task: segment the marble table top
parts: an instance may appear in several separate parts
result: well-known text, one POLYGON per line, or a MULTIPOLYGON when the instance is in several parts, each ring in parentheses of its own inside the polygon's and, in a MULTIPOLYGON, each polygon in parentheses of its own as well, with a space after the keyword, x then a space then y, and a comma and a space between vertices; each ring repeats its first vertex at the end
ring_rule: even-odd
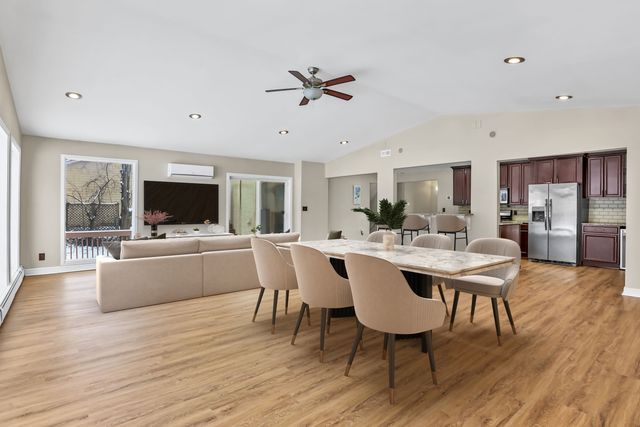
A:
POLYGON ((328 256, 343 259, 346 253, 358 253, 377 257, 388 260, 402 270, 414 272, 447 278, 454 278, 477 273, 507 266, 513 263, 515 259, 511 257, 463 252, 397 245, 393 251, 384 250, 382 243, 338 239, 334 240, 309 241, 288 243, 282 243, 277 246, 289 247, 293 244, 299 244, 311 247, 319 250, 328 256))

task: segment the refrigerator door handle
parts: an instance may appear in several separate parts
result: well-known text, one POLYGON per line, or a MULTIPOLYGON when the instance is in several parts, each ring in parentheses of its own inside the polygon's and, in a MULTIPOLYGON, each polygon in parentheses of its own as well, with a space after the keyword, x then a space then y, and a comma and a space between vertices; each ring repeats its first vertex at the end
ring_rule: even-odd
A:
POLYGON ((552 207, 552 203, 553 199, 549 199, 549 205, 548 220, 548 224, 549 230, 552 230, 552 212, 553 208, 552 207))
POLYGON ((544 223, 545 231, 549 230, 548 229, 547 227, 548 215, 548 199, 545 199, 545 206, 544 219, 544 223))

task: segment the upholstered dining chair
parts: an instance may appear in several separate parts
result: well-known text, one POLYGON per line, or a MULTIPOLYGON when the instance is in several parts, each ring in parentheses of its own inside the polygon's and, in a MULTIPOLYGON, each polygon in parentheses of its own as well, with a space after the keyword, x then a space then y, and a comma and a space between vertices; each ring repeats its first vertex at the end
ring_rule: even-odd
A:
POLYGON ((431 333, 432 329, 442 326, 445 316, 445 307, 441 301, 419 297, 410 288, 401 271, 391 263, 380 258, 354 253, 347 253, 345 257, 346 268, 348 273, 358 325, 357 331, 345 371, 347 377, 365 326, 386 334, 389 383, 389 396, 391 405, 395 403, 395 342, 396 334, 422 334, 423 343, 428 351, 433 383, 437 384, 435 359, 432 346, 431 333))
POLYGON ((454 244, 453 249, 457 250, 457 239, 465 239, 465 244, 468 245, 468 237, 466 220, 457 215, 449 214, 438 214, 436 217, 436 221, 437 233, 447 235, 452 233, 454 244), (461 233, 465 234, 461 237, 457 235, 461 233))
POLYGON ((294 268, 277 248, 275 244, 265 239, 253 237, 251 241, 259 282, 261 287, 252 321, 255 321, 258 311, 265 289, 270 289, 274 291, 271 334, 275 334, 275 324, 279 290, 286 290, 285 309, 285 313, 288 306, 289 290, 297 288, 297 282, 294 268))
POLYGON ((330 309, 353 307, 353 301, 349 281, 337 274, 327 257, 321 252, 313 248, 298 244, 293 244, 290 249, 295 268, 299 292, 302 302, 299 314, 290 344, 294 344, 305 312, 311 307, 321 307, 320 340, 320 362, 323 362, 325 346, 325 333, 328 322, 328 313, 330 309))
MULTIPOLYGON (((435 234, 426 234, 417 236, 411 243, 411 246, 435 249, 449 250, 453 250, 453 242, 451 238, 445 235, 435 234)), ((433 285, 437 285, 440 296, 442 301, 445 305, 446 314, 449 315, 449 313, 445 297, 442 286, 444 285, 444 279, 436 277, 433 277, 433 285)))
POLYGON ((401 244, 404 244, 404 236, 408 233, 410 237, 410 240, 413 240, 413 233, 415 232, 417 237, 420 231, 425 230, 429 233, 429 220, 422 215, 414 214, 408 214, 405 219, 402 226, 401 231, 401 244))
POLYGON ((498 344, 501 345, 501 335, 497 299, 501 297, 514 335, 517 333, 509 304, 509 299, 516 287, 518 281, 521 259, 521 251, 519 245, 512 240, 497 238, 483 238, 472 241, 465 250, 469 252, 513 257, 515 261, 512 265, 478 274, 466 276, 458 279, 448 279, 444 281, 448 288, 454 289, 454 299, 451 314, 449 331, 453 328, 460 291, 472 295, 470 319, 473 324, 477 296, 489 297, 491 300, 496 331, 498 344))
MULTIPOLYGON (((382 243, 383 241, 383 237, 387 232, 388 234, 389 230, 378 230, 380 231, 375 231, 371 233, 367 236, 366 241, 369 242, 382 243)), ((393 233, 395 234, 395 244, 400 244, 400 237, 397 233, 393 233)))

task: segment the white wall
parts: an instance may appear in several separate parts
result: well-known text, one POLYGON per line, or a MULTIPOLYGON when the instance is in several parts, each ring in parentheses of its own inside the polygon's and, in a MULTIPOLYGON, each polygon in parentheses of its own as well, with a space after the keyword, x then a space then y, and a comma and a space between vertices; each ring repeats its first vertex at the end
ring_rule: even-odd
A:
POLYGON ((518 113, 502 113, 478 115, 444 116, 393 136, 371 146, 326 164, 326 175, 330 178, 348 175, 377 173, 379 198, 394 196, 394 169, 405 167, 471 161, 472 167, 472 238, 498 235, 497 213, 499 209, 496 189, 498 185, 498 161, 534 157, 627 148, 628 171, 627 220, 628 231, 627 252, 629 263, 626 273, 626 287, 640 289, 640 190, 636 187, 640 185, 640 108, 583 109, 518 113), (387 148, 392 149, 392 157, 380 158, 379 151, 387 148), (490 131, 496 131, 495 139, 489 136, 490 131))
POLYGON ((364 175, 359 175, 333 178, 329 179, 329 230, 342 230, 345 237, 349 239, 358 240, 364 240, 369 233, 369 223, 363 213, 353 212, 350 210, 358 206, 353 205, 353 186, 357 184, 361 185, 362 190, 360 207, 365 207, 372 208, 369 203, 370 199, 370 194, 369 190, 370 184, 377 181, 375 174, 368 174, 364 175))
POLYGON ((445 165, 441 165, 425 166, 416 168, 398 169, 395 170, 395 177, 396 183, 432 180, 438 182, 437 210, 441 214, 444 207, 446 213, 458 213, 458 208, 453 205, 453 171, 450 164, 445 165))
POLYGON ((295 163, 295 172, 294 185, 299 193, 297 196, 298 203, 294 204, 299 216, 298 222, 302 240, 321 240, 326 238, 328 231, 328 181, 324 175, 324 164, 320 163, 300 161, 295 163), (307 212, 301 209, 305 206, 307 207, 307 212))
MULTIPOLYGON (((219 184, 219 222, 226 225, 226 174, 229 172, 293 177, 294 168, 293 164, 255 160, 139 148, 117 145, 24 136, 22 150, 23 167, 22 204, 22 261, 26 268, 59 266, 61 257, 60 242, 61 231, 60 210, 61 196, 60 179, 60 155, 66 154, 138 160, 138 213, 143 211, 142 185, 145 180, 167 180, 167 166, 169 162, 193 164, 215 165, 215 178, 207 182, 219 184), (46 254, 46 261, 38 261, 38 255, 41 251, 46 254)), ((138 230, 142 230, 142 220, 138 219, 138 230)), ((189 182, 188 178, 179 181, 189 182)))
POLYGON ((14 137, 16 141, 20 146, 21 142, 21 131, 8 78, 2 53, 2 49, 0 47, 0 117, 4 123, 9 129, 9 131, 14 137))

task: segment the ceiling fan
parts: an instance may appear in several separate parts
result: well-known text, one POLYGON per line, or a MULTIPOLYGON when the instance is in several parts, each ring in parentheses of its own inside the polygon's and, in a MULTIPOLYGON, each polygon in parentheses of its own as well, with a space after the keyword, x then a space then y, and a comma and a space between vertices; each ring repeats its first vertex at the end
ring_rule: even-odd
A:
POLYGON ((349 82, 355 81, 355 79, 352 75, 348 75, 326 81, 322 80, 316 76, 320 68, 311 66, 306 69, 311 76, 308 78, 298 71, 290 71, 288 72, 302 82, 303 87, 265 90, 268 92, 274 92, 296 90, 303 90, 303 97, 299 105, 303 106, 308 104, 310 100, 317 100, 324 94, 339 98, 347 101, 351 99, 351 95, 330 89, 327 89, 327 87, 349 82))

